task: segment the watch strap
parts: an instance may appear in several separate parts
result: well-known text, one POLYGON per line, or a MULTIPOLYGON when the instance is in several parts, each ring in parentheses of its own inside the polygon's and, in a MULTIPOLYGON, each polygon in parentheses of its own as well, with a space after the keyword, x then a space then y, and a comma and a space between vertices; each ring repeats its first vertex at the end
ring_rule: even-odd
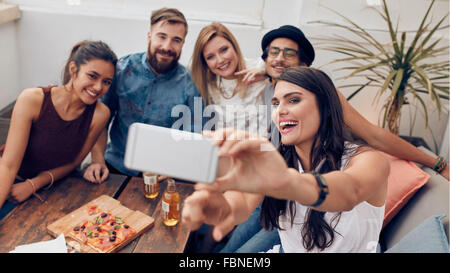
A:
POLYGON ((310 206, 312 207, 317 207, 321 205, 324 201, 329 193, 329 189, 327 184, 326 182, 320 174, 315 171, 312 171, 312 175, 313 174, 318 185, 320 189, 320 192, 317 200, 315 203, 310 206))

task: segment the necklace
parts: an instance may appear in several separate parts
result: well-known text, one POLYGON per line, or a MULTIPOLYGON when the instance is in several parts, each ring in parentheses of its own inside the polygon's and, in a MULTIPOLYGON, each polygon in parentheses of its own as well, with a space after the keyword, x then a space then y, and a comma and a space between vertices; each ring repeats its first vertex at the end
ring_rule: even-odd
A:
POLYGON ((222 78, 221 76, 219 79, 219 84, 218 88, 220 93, 221 93, 222 97, 226 99, 231 99, 236 94, 237 88, 237 84, 236 82, 236 86, 235 86, 231 95, 232 96, 227 96, 224 90, 222 78))

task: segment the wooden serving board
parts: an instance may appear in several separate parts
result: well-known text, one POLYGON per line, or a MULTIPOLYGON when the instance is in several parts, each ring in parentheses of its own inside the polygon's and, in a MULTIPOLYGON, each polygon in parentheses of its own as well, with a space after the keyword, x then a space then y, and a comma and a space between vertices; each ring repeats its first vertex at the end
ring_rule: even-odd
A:
MULTIPOLYGON (((87 207, 95 205, 102 211, 111 213, 114 216, 120 217, 123 221, 135 230, 135 234, 108 252, 115 252, 129 243, 154 225, 154 218, 139 211, 136 211, 129 209, 121 204, 118 200, 106 195, 102 195, 70 213, 64 216, 46 227, 51 236, 57 237, 62 233, 64 233, 67 243, 73 245, 73 240, 77 241, 77 238, 72 237, 71 232, 74 227, 87 220, 92 220, 98 215, 89 215, 87 207)), ((98 252, 89 246, 82 243, 79 243, 81 252, 98 252)))

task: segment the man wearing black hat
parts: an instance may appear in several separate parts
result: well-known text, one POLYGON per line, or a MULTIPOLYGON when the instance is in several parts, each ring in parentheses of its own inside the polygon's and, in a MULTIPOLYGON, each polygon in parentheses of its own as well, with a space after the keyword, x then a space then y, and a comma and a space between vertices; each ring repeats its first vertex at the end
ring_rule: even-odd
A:
MULTIPOLYGON (((261 57, 265 62, 266 73, 272 81, 280 77, 283 72, 289 67, 298 66, 300 65, 309 67, 312 63, 315 57, 315 52, 313 47, 301 30, 296 27, 289 25, 284 25, 277 29, 272 30, 265 34, 261 42, 263 53, 261 57)), ((272 125, 268 127, 272 143, 277 147, 279 142, 279 133, 275 125, 271 121, 271 107, 267 107, 268 112, 267 115, 268 118, 267 123, 272 125)), ((265 90, 264 95, 264 101, 267 106, 271 105, 271 100, 274 92, 273 85, 268 85, 265 90)))
POLYGON ((284 72, 284 69, 277 69, 278 62, 285 61, 285 68, 292 66, 301 65, 310 66, 314 60, 315 56, 315 52, 313 47, 301 30, 296 27, 290 25, 286 25, 268 32, 263 38, 261 44, 263 52, 262 58, 266 63, 266 71, 269 76, 277 78, 284 72), (282 55, 278 54, 283 51, 282 55), (269 60, 266 58, 270 57, 269 60))

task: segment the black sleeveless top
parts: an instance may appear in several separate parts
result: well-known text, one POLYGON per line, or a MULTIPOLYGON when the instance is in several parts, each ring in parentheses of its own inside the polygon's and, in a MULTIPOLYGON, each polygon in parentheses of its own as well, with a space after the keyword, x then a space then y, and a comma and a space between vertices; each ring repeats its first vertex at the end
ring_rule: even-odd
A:
POLYGON ((33 122, 31 127, 28 144, 20 167, 18 173, 19 176, 25 179, 34 177, 43 171, 62 166, 71 162, 75 159, 80 152, 85 142, 88 135, 90 126, 97 102, 87 106, 81 115, 75 119, 70 121, 66 121, 61 118, 54 107, 51 97, 51 90, 53 86, 42 87, 44 94, 44 98, 40 113, 36 121, 33 122))

